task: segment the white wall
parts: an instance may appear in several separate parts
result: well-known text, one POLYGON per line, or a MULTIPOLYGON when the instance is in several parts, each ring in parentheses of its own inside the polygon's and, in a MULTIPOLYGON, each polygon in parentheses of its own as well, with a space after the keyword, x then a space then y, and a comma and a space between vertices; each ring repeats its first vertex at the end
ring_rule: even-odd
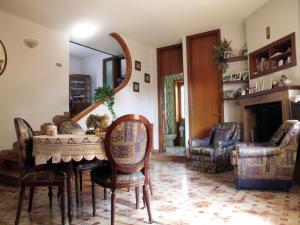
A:
POLYGON ((91 79, 91 95, 93 100, 93 98, 95 89, 100 86, 100 87, 103 86, 103 59, 111 57, 111 55, 110 55, 95 51, 95 54, 85 57, 78 58, 73 56, 70 56, 70 64, 69 69, 70 67, 70 74, 83 74, 90 75, 91 79))
MULTIPOLYGON (((123 37, 129 48, 132 57, 133 65, 133 69, 131 77, 129 82, 126 87, 116 94, 116 100, 114 109, 117 117, 121 116, 125 114, 140 114, 145 116, 154 126, 154 149, 158 149, 158 132, 157 91, 156 52, 156 48, 151 48, 140 44, 135 41, 125 37, 123 37), (141 71, 134 70, 134 60, 137 60, 141 62, 142 67, 141 71), (140 92, 133 92, 133 82, 140 82, 140 92), (151 77, 151 83, 144 83, 144 73, 149 73, 151 77)), ((110 114, 106 106, 102 105, 90 113, 95 114, 99 114, 101 115, 105 113, 110 114)), ((86 127, 85 123, 87 116, 78 121, 82 127, 86 127)))
POLYGON ((1 32, 0 37, 6 47, 7 53, 7 66, 5 71, 0 77, 0 103, 1 107, 0 114, 0 150, 11 148, 13 143, 16 139, 13 121, 14 117, 21 117, 27 120, 35 130, 39 130, 39 126, 44 122, 51 121, 52 117, 68 111, 68 86, 69 62, 68 49, 69 41, 67 35, 13 16, 0 11, 0 22, 1 32), (33 38, 38 40, 39 44, 36 48, 32 49, 26 46, 23 42, 24 38, 33 38), (61 63, 63 67, 57 67, 55 63, 61 63))
POLYGON ((81 63, 82 63, 81 59, 70 55, 69 60, 69 73, 72 74, 82 74, 82 70, 81 66, 82 68, 81 63))
POLYGON ((251 80, 251 86, 254 86, 254 82, 262 82, 262 80, 269 82, 272 78, 276 79, 280 79, 281 75, 284 74, 288 76, 292 80, 293 84, 300 85, 299 66, 300 46, 299 31, 300 27, 299 20, 299 0, 274 0, 266 2, 266 4, 257 10, 251 15, 246 19, 246 25, 248 48, 250 53, 287 35, 294 32, 296 33, 296 52, 298 60, 298 66, 292 67, 285 70, 282 70, 275 73, 251 80), (270 28, 271 38, 266 40, 266 32, 265 30, 268 25, 270 28))
POLYGON ((81 70, 83 74, 87 74, 91 76, 91 83, 92 99, 94 95, 94 90, 98 87, 102 87, 103 85, 103 59, 111 57, 111 56, 106 54, 100 53, 96 53, 96 54, 82 59, 81 70))

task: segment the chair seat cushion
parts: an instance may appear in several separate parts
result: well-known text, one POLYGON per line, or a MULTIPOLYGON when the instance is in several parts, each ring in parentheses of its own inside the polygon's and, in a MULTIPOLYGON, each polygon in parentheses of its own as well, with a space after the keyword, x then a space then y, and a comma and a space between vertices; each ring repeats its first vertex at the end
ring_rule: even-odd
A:
POLYGON ((212 147, 194 147, 191 149, 191 153, 193 154, 204 155, 213 156, 215 152, 215 149, 212 147))
MULTIPOLYGON (((101 183, 110 184, 111 180, 111 174, 110 167, 108 166, 104 166, 93 169, 91 172, 91 178, 95 181, 101 183)), ((144 176, 142 172, 140 170, 139 172, 128 174, 119 172, 117 175, 117 182, 118 184, 127 183, 132 183, 143 182, 144 180, 144 176)))
POLYGON ((23 176, 22 181, 31 182, 48 182, 63 181, 66 179, 66 175, 62 172, 57 172, 53 170, 46 170, 44 171, 31 171, 27 173, 23 176))

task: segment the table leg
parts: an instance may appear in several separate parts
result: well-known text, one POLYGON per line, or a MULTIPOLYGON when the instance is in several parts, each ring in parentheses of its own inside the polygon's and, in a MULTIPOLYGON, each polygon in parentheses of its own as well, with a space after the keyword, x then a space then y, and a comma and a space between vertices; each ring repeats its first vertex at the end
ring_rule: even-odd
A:
POLYGON ((72 176, 72 163, 70 162, 68 163, 67 164, 66 170, 67 176, 67 189, 68 205, 68 214, 69 224, 73 223, 72 222, 73 210, 72 191, 72 184, 71 180, 72 176))

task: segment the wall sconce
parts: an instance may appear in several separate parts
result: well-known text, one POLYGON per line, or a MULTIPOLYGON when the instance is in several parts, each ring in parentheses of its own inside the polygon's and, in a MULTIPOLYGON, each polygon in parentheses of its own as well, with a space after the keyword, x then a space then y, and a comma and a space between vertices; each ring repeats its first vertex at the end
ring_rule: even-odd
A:
POLYGON ((38 40, 34 39, 24 39, 24 42, 27 46, 31 48, 35 48, 39 43, 38 40))

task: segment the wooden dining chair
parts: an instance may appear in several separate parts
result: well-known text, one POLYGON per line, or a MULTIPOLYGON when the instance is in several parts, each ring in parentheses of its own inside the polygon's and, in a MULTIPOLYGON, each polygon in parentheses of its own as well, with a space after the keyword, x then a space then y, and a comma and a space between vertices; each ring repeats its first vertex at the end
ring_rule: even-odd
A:
POLYGON ((146 203, 150 224, 153 221, 150 206, 150 201, 148 188, 149 184, 149 159, 152 146, 152 141, 153 137, 152 132, 152 128, 148 120, 144 117, 140 115, 125 115, 114 121, 109 127, 105 137, 105 150, 109 163, 109 167, 101 167, 91 170, 93 217, 96 213, 95 192, 95 183, 105 188, 111 189, 111 224, 113 225, 115 220, 116 189, 135 187, 136 188, 143 186, 143 198, 146 203))
POLYGON ((30 191, 28 212, 30 213, 32 208, 32 204, 35 186, 48 186, 49 190, 49 194, 48 195, 50 203, 50 208, 52 205, 52 186, 58 186, 61 198, 60 200, 61 206, 61 210, 62 224, 65 224, 65 209, 64 186, 66 178, 64 173, 58 171, 51 167, 47 165, 35 166, 34 158, 32 154, 33 148, 33 131, 29 124, 23 119, 19 118, 15 118, 14 120, 17 137, 18 145, 19 162, 20 176, 20 185, 21 187, 19 197, 17 212, 15 221, 15 225, 19 224, 23 201, 26 187, 30 187, 30 191))
MULTIPOLYGON (((102 161, 95 158, 95 159, 89 161, 84 159, 79 162, 75 162, 73 163, 74 171, 75 182, 76 196, 76 203, 79 204, 79 193, 82 192, 82 178, 83 172, 88 171, 90 172, 93 169, 97 167, 102 165, 102 161)), ((70 120, 66 120, 58 125, 58 133, 61 134, 75 134, 78 132, 82 131, 82 129, 80 125, 74 121, 70 120)))

